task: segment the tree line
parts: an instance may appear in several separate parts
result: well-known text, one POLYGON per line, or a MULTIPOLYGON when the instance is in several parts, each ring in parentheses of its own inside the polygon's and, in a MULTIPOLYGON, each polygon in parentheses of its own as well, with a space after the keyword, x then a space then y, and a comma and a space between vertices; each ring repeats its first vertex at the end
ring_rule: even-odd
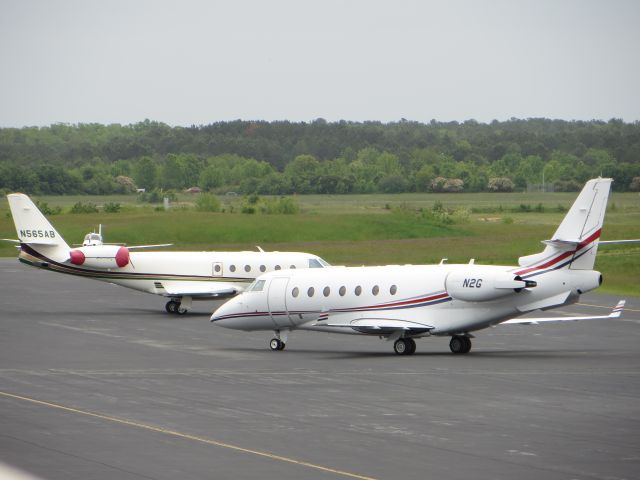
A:
POLYGON ((521 190, 532 184, 554 183, 556 190, 577 190, 589 178, 600 175, 613 177, 618 191, 640 189, 640 122, 628 123, 615 119, 607 121, 569 121, 542 119, 495 121, 487 124, 473 121, 420 123, 403 120, 391 123, 369 122, 328 122, 318 119, 312 122, 291 122, 235 121, 188 127, 173 127, 149 120, 131 125, 57 124, 46 127, 0 128, 0 190, 39 194, 104 194, 129 192, 136 188, 178 190, 194 187, 218 193, 230 191, 246 194, 417 192, 438 191, 498 191, 521 190))

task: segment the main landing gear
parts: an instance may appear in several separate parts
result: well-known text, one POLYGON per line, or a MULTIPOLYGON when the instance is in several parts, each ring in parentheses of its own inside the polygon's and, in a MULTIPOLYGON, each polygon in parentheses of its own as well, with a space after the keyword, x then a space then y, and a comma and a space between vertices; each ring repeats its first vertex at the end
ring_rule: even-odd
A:
POLYGON ((460 335, 454 335, 451 339, 449 344, 451 352, 455 354, 464 354, 469 353, 472 347, 472 343, 470 338, 466 336, 460 335))
POLYGON ((394 350, 396 354, 401 355, 413 355, 416 350, 416 345, 415 341, 411 338, 400 338, 394 342, 394 350))
POLYGON ((170 300, 165 306, 166 311, 171 314, 185 315, 188 310, 187 309, 187 308, 182 307, 180 302, 179 302, 175 300, 170 300))

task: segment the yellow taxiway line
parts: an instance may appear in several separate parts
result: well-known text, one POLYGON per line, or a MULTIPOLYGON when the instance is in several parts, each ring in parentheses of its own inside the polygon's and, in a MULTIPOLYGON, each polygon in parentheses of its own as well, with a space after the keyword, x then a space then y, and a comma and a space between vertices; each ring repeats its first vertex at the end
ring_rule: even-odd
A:
POLYGON ((299 460, 292 458, 252 449, 246 448, 236 445, 223 442, 208 438, 201 437, 163 428, 98 413, 87 411, 66 406, 10 393, 0 391, 0 396, 24 401, 68 412, 104 420, 145 430, 181 438, 257 456, 321 471, 345 477, 353 478, 361 480, 377 480, 373 478, 299 460))

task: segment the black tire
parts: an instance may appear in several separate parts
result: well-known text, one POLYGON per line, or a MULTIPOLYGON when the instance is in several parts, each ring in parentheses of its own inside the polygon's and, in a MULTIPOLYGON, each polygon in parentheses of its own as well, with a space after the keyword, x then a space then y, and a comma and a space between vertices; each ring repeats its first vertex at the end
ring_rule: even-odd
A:
POLYGON ((278 351, 285 347, 283 347, 281 346, 283 342, 276 338, 274 338, 270 340, 270 344, 269 344, 272 351, 278 351))
POLYGON ((282 341, 280 341, 280 346, 278 350, 282 351, 283 350, 285 349, 286 345, 286 343, 282 341))
POLYGON ((178 303, 172 300, 168 302, 167 303, 165 307, 166 311, 171 314, 176 314, 178 309, 178 303))
POLYGON ((405 339, 409 346, 409 348, 405 354, 406 355, 412 355, 415 353, 416 349, 416 344, 415 340, 411 338, 406 338, 408 339, 405 339))
POLYGON ((399 355, 406 355, 409 350, 410 352, 410 345, 407 341, 407 339, 400 338, 394 342, 394 352, 399 355))
POLYGON ((470 338, 468 337, 463 337, 465 341, 465 345, 464 349, 462 353, 464 354, 469 353, 472 347, 472 342, 470 338))
POLYGON ((449 346, 452 353, 457 354, 463 354, 466 347, 465 337, 460 336, 456 335, 451 338, 449 346))

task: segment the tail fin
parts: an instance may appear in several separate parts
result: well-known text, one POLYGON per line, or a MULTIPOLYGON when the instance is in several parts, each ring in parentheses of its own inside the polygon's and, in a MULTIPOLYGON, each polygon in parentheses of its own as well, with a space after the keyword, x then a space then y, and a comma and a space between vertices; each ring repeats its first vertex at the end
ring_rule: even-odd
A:
POLYGON ((597 178, 588 181, 585 185, 553 236, 551 240, 545 240, 546 247, 543 252, 519 258, 519 265, 527 268, 516 273, 522 275, 534 270, 542 270, 564 268, 580 270, 589 270, 593 269, 611 185, 612 179, 597 178))
POLYGON ((7 195, 9 205, 20 242, 27 245, 33 249, 47 257, 56 261, 66 261, 69 257, 70 248, 61 236, 27 195, 19 193, 15 193, 7 195))

